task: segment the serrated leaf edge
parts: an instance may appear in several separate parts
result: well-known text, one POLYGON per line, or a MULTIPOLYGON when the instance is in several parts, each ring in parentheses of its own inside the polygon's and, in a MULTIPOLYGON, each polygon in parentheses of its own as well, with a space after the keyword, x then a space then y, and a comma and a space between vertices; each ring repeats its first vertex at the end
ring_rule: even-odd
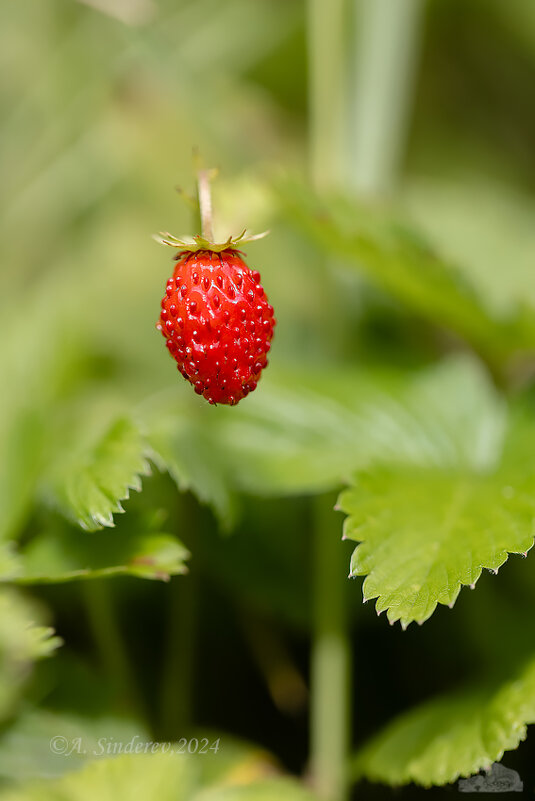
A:
MULTIPOLYGON (((526 551, 516 550, 507 551, 502 550, 499 554, 498 559, 486 564, 479 565, 475 568, 476 574, 473 582, 466 584, 460 581, 456 583, 455 587, 448 588, 450 595, 450 601, 437 600, 427 614, 420 618, 412 618, 408 619, 404 616, 392 613, 393 605, 384 603, 384 594, 378 593, 366 594, 367 579, 371 574, 351 570, 348 576, 349 579, 355 579, 361 576, 366 576, 362 586, 364 604, 371 600, 378 598, 375 607, 378 617, 386 610, 388 622, 393 626, 399 619, 401 628, 405 631, 412 621, 421 625, 432 616, 439 604, 452 610, 463 587, 468 587, 473 590, 483 571, 487 570, 496 576, 499 570, 508 560, 509 556, 514 554, 526 557, 528 552, 532 549, 534 542, 534 537, 532 537, 532 543, 526 551)), ((349 537, 344 533, 342 540, 355 540, 355 537, 349 537)), ((360 546, 360 542, 352 553, 351 562, 360 546)), ((348 519, 344 523, 344 529, 348 519)))

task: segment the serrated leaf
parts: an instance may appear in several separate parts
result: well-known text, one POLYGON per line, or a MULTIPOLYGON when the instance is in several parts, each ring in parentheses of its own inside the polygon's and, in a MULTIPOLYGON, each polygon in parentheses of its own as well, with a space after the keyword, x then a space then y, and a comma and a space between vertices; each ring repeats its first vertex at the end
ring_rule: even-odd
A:
POLYGON ((535 660, 532 660, 518 677, 500 685, 483 685, 434 699, 404 714, 388 725, 357 754, 353 767, 355 779, 364 777, 370 780, 395 785, 415 782, 426 787, 454 782, 458 777, 471 775, 501 759, 505 751, 513 749, 525 738, 527 725, 535 722, 535 660))
POLYGON ((55 477, 53 489, 54 499, 59 508, 69 518, 88 531, 93 531, 114 525, 113 514, 124 511, 120 502, 127 500, 131 489, 139 491, 141 487, 141 476, 151 472, 146 457, 148 448, 137 427, 129 420, 125 418, 116 421, 94 441, 86 443, 75 450, 75 454, 62 465, 60 474, 55 477))
POLYGON ((351 559, 351 576, 366 575, 363 587, 364 599, 378 598, 376 605, 378 613, 386 610, 390 623, 400 620, 403 628, 413 621, 422 623, 432 614, 438 603, 453 605, 463 585, 474 585, 484 568, 496 571, 507 559, 509 553, 525 553, 532 547, 534 534, 535 486, 533 478, 512 480, 506 473, 482 474, 411 468, 381 468, 359 475, 354 486, 342 493, 338 504, 348 516, 344 526, 344 537, 360 542, 351 559))
POLYGON ((30 673, 34 662, 39 659, 47 656, 62 643, 59 638, 53 636, 53 629, 37 624, 40 616, 39 609, 12 589, 0 588, 0 720, 11 712, 18 699, 18 695, 30 673))
POLYGON ((523 307, 513 314, 501 315, 487 305, 484 297, 457 267, 440 258, 419 235, 393 217, 390 211, 367 207, 344 198, 329 198, 328 203, 320 204, 306 187, 286 185, 280 194, 289 219, 316 244, 324 248, 330 256, 337 256, 418 314, 455 332, 471 343, 493 364, 500 364, 519 351, 533 351, 535 347, 535 314, 523 307))
POLYGON ((17 558, 17 571, 10 580, 20 584, 56 583, 80 579, 92 579, 118 575, 129 575, 147 579, 168 580, 170 576, 187 573, 186 561, 190 554, 180 541, 173 536, 154 528, 160 522, 158 514, 153 522, 145 516, 128 515, 123 518, 112 535, 107 531, 96 531, 86 536, 59 520, 52 521, 22 549, 17 558))
POLYGON ((343 536, 361 543, 355 550, 351 562, 351 576, 366 575, 363 590, 365 600, 376 597, 378 614, 386 610, 389 621, 400 620, 403 628, 413 621, 423 622, 432 614, 438 603, 453 605, 462 585, 474 585, 484 568, 496 571, 512 552, 526 553, 533 544, 534 484, 524 465, 515 454, 519 446, 535 440, 530 430, 524 428, 520 435, 514 426, 504 441, 506 411, 503 403, 484 374, 470 361, 454 359, 422 375, 406 392, 404 405, 395 415, 416 447, 396 448, 392 457, 385 449, 374 465, 358 472, 352 486, 341 495, 338 506, 348 514, 343 536))

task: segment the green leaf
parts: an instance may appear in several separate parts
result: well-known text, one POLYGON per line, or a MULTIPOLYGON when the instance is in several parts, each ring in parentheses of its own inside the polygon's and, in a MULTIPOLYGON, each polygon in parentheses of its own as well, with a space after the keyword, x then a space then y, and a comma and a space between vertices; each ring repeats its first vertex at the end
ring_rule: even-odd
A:
POLYGON ((351 576, 366 575, 363 587, 364 601, 377 597, 376 607, 379 614, 386 609, 390 623, 400 620, 404 628, 412 621, 424 622, 434 611, 438 603, 453 605, 463 585, 475 585, 484 567, 495 572, 506 561, 509 553, 525 553, 533 546, 533 519, 535 512, 535 480, 530 478, 510 484, 510 478, 502 473, 483 475, 414 468, 378 469, 357 476, 355 486, 342 493, 338 504, 347 515, 343 536, 361 543, 355 550, 351 562, 351 576))
POLYGON ((75 445, 73 454, 62 463, 59 473, 55 476, 52 493, 55 502, 65 515, 89 532, 114 525, 113 515, 118 512, 124 512, 121 501, 128 499, 131 488, 139 492, 141 488, 141 475, 147 475, 150 471, 146 456, 148 449, 137 427, 129 419, 118 419, 102 434, 94 440, 75 445))
POLYGON ((425 786, 445 784, 475 773, 501 759, 505 751, 513 749, 525 738, 527 725, 535 722, 535 660, 532 660, 518 677, 499 685, 481 685, 432 700, 400 716, 376 736, 357 754, 353 767, 354 779, 365 778, 373 781, 396 785, 414 782, 425 786))
POLYGON ((50 655, 61 643, 60 639, 54 636, 51 628, 36 624, 40 616, 39 609, 12 589, 0 588, 0 719, 5 718, 12 710, 36 660, 50 655))
POLYGON ((8 410, 0 416, 0 444, 2 455, 2 463, 0 469, 0 507, 2 511, 0 518, 0 539, 11 537, 24 520, 31 503, 37 482, 43 466, 45 447, 47 442, 45 414, 40 411, 22 406, 14 410, 8 410))
POLYGON ((20 573, 20 562, 19 557, 15 549, 15 542, 6 542, 0 544, 0 581, 7 582, 17 577, 20 573))
POLYGON ((16 572, 12 569, 7 578, 20 584, 55 583, 79 579, 91 579, 116 575, 128 575, 149 579, 168 580, 170 576, 187 572, 185 561, 189 556, 187 549, 174 536, 159 531, 162 515, 156 512, 151 520, 147 515, 129 515, 122 519, 111 536, 108 531, 97 531, 87 535, 59 520, 51 520, 44 530, 26 545, 18 556, 16 572))
POLYGON ((238 407, 231 409, 218 408, 209 422, 213 441, 224 458, 227 471, 238 490, 266 496, 298 494, 327 490, 339 486, 345 477, 349 477, 356 466, 367 462, 370 450, 368 437, 361 437, 367 401, 371 407, 380 390, 367 375, 325 370, 318 374, 293 371, 287 374, 273 371, 263 378, 261 388, 238 407))
POLYGON ((491 308, 458 268, 441 259, 422 238, 383 209, 375 209, 340 198, 329 198, 328 204, 321 204, 311 194, 309 188, 288 185, 281 191, 281 198, 291 221, 316 244, 324 248, 330 256, 337 256, 422 317, 456 332, 478 349, 491 364, 500 364, 518 351, 532 351, 535 347, 535 314, 526 308, 519 309, 517 313, 501 315, 491 308))
POLYGON ((365 575, 363 590, 365 600, 377 598, 377 613, 387 610, 389 622, 400 620, 404 628, 412 621, 424 622, 440 603, 453 606, 462 585, 474 585, 484 568, 495 571, 506 561, 508 553, 525 553, 533 546, 533 514, 535 510, 535 483, 526 466, 530 460, 518 457, 535 444, 535 434, 527 424, 512 426, 504 441, 506 409, 488 380, 472 361, 453 359, 421 376, 406 392, 404 404, 390 417, 403 427, 414 447, 397 448, 397 434, 389 421, 394 453, 392 457, 385 448, 372 465, 356 474, 351 487, 341 494, 338 507, 347 514, 343 536, 361 543, 353 553, 350 576, 365 575))
POLYGON ((318 798, 304 787, 300 785, 295 781, 287 779, 278 778, 255 782, 254 784, 230 787, 213 788, 200 793, 195 796, 195 801, 272 801, 276 799, 280 801, 313 801, 318 798))
POLYGON ((147 799, 157 798, 162 801, 267 801, 276 797, 282 801, 313 801, 314 796, 295 781, 278 778, 264 778, 269 769, 265 759, 249 749, 249 753, 242 753, 232 766, 219 775, 216 781, 203 786, 205 764, 215 760, 220 755, 211 753, 190 755, 176 752, 177 744, 166 744, 171 750, 167 753, 140 753, 133 755, 123 755, 110 759, 98 758, 86 765, 83 769, 54 780, 29 783, 2 794, 4 801, 84 801, 94 801, 95 797, 103 801, 114 801, 117 797, 147 799))
POLYGON ((228 472, 240 489, 262 495, 316 492, 336 488, 349 479, 356 469, 380 462, 456 467, 462 465, 483 469, 495 463, 500 453, 506 416, 504 404, 479 363, 468 357, 451 358, 429 370, 402 375, 330 369, 313 372, 273 373, 265 377, 259 392, 235 409, 216 409, 206 424, 228 465, 228 472))
POLYGON ((123 718, 119 719, 108 716, 87 717, 80 714, 74 715, 70 713, 28 708, 24 710, 0 736, 0 778, 5 782, 20 782, 32 778, 55 777, 79 768, 93 757, 94 751, 100 751, 98 740, 105 737, 108 743, 119 742, 127 743, 135 736, 139 742, 150 738, 139 722, 123 718), (68 753, 61 753, 61 747, 55 749, 51 743, 54 737, 64 738, 69 744, 68 753))
POLYGON ((192 406, 178 393, 172 392, 153 398, 138 414, 153 459, 160 469, 167 470, 181 491, 191 490, 200 501, 210 506, 227 528, 234 522, 235 516, 234 502, 221 453, 210 436, 207 410, 192 406))
POLYGON ((34 286, 28 286, 20 300, 2 298, 0 337, 0 374, 2 378, 2 403, 0 417, 0 451, 2 455, 0 466, 0 539, 6 539, 15 534, 27 517, 39 478, 45 470, 50 453, 55 447, 51 434, 50 421, 63 394, 79 381, 85 370, 85 352, 81 344, 75 322, 71 320, 72 311, 65 297, 65 288, 57 281, 49 281, 38 295, 34 286), (25 308, 24 316, 19 313, 21 302, 25 308))
POLYGON ((532 272, 535 255, 535 233, 532 225, 534 210, 532 198, 503 182, 495 182, 487 176, 483 179, 465 175, 461 180, 458 176, 441 180, 419 179, 410 183, 405 190, 405 201, 413 218, 429 238, 447 258, 457 263, 489 307, 499 316, 513 316, 523 304, 535 309, 535 289, 532 272), (474 208, 478 210, 477 214, 471 213, 474 208))
POLYGON ((4 793, 4 801, 76 801, 111 801, 117 797, 146 799, 157 798, 161 801, 181 801, 191 798, 192 777, 190 773, 188 760, 162 754, 129 756, 92 760, 81 769, 67 774, 59 779, 36 781, 4 793))

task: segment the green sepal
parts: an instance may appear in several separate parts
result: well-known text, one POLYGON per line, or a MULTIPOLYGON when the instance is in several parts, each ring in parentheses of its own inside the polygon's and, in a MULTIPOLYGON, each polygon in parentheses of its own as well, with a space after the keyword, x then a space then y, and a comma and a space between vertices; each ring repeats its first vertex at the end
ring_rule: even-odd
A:
POLYGON ((263 238, 270 232, 266 231, 259 234, 248 234, 245 228, 240 235, 236 237, 230 236, 224 243, 215 243, 200 235, 189 237, 178 238, 167 232, 162 232, 158 235, 153 235, 153 237, 158 243, 182 250, 188 252, 197 252, 202 250, 206 250, 219 253, 225 250, 234 248, 238 245, 240 245, 263 238))

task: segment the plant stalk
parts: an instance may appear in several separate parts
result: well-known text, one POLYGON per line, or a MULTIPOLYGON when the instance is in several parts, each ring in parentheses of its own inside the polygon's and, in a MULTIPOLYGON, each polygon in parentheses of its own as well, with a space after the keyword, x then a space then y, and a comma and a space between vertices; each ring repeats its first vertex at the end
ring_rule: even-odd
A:
MULTIPOLYGON (((310 174, 316 190, 343 189, 356 191, 360 195, 377 195, 390 190, 395 183, 404 149, 412 98, 413 80, 417 61, 419 24, 424 0, 353 0, 356 25, 352 42, 346 40, 345 14, 347 10, 345 0, 308 0, 309 101, 310 115, 310 174), (354 84, 350 93, 348 47, 352 49, 354 84)), ((340 541, 340 526, 332 510, 334 500, 321 496, 315 500, 313 575, 314 587, 314 625, 311 661, 311 772, 315 791, 326 801, 344 801, 348 792, 347 766, 351 736, 350 723, 351 694, 350 687, 351 661, 350 640, 345 608, 347 556, 340 541)))
POLYGON ((350 739, 351 697, 350 687, 351 655, 346 609, 347 571, 347 554, 341 542, 341 525, 333 510, 336 498, 331 494, 318 496, 313 502, 314 524, 313 576, 314 630, 311 659, 311 773, 313 786, 319 797, 328 801, 343 801, 348 795, 348 766, 350 739))
MULTIPOLYGON (((345 607, 347 576, 346 556, 340 540, 340 525, 333 511, 335 500, 332 496, 320 496, 313 500, 314 526, 313 565, 313 634, 311 652, 310 773, 313 786, 318 796, 326 801, 344 801, 348 793, 347 771, 350 741, 350 666, 351 654, 345 607)), ((312 183, 318 192, 341 187, 344 180, 344 141, 348 125, 345 99, 346 93, 345 0, 308 0, 309 126, 309 166, 312 183)), ((333 324, 331 338, 340 318, 335 306, 332 277, 328 275, 324 298, 329 299, 333 324)))
POLYGON ((391 191, 399 174, 406 141, 413 100, 415 74, 417 69, 423 0, 354 0, 354 55, 352 68, 354 73, 350 104, 351 114, 348 156, 348 175, 351 187, 360 197, 377 196, 391 191))
POLYGON ((167 739, 179 739, 189 734, 193 721, 195 673, 194 669, 196 645, 198 593, 197 588, 197 577, 193 575, 172 577, 168 589, 166 642, 161 683, 161 722, 162 736, 167 739))
POLYGON ((81 582, 81 587, 84 597, 89 624, 104 668, 114 689, 115 696, 119 698, 123 706, 128 708, 138 716, 143 717, 145 712, 129 656, 126 649, 115 611, 115 607, 107 579, 97 579, 81 582))
POLYGON ((344 178, 344 145, 346 78, 346 63, 344 41, 346 0, 308 0, 308 23, 307 27, 309 87, 308 94, 309 116, 309 159, 312 181, 317 189, 327 189, 337 185, 344 178))
POLYGON ((213 176, 213 170, 200 169, 198 172, 198 193, 199 209, 201 228, 201 236, 213 243, 212 206, 210 183, 213 176))
MULTIPOLYGON (((195 669, 197 646, 199 595, 198 574, 194 563, 187 575, 172 578, 168 588, 167 620, 165 650, 162 668, 160 697, 161 709, 160 717, 162 736, 167 739, 179 739, 189 733, 194 721, 195 669)), ((177 511, 177 518, 180 522, 177 533, 195 557, 195 543, 198 524, 198 516, 196 502, 190 494, 184 493, 178 496, 177 511)))

